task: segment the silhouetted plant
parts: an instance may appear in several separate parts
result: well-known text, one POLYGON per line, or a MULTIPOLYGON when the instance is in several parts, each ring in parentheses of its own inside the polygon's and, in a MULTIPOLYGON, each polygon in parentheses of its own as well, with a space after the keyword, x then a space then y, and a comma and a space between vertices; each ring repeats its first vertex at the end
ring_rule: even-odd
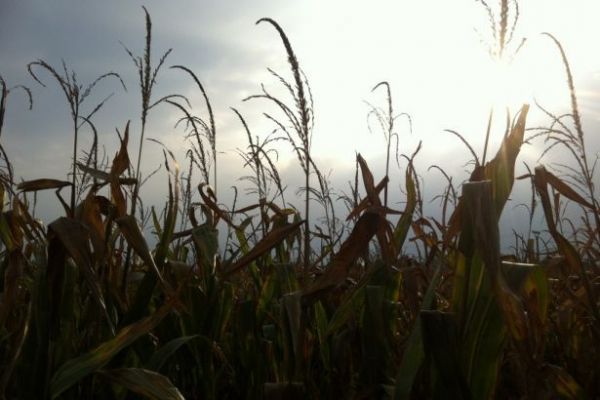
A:
POLYGON ((310 152, 314 118, 312 106, 312 99, 308 82, 300 68, 297 58, 283 29, 273 20, 269 18, 261 18, 257 23, 266 22, 272 25, 277 31, 284 45, 293 76, 293 85, 271 69, 268 70, 280 81, 292 98, 294 103, 294 108, 289 107, 286 102, 270 94, 263 85, 261 94, 251 96, 245 99, 261 98, 266 99, 275 104, 285 117, 284 122, 265 112, 265 116, 270 120, 273 121, 292 146, 297 156, 305 177, 304 217, 305 221, 303 257, 304 271, 308 272, 311 251, 310 242, 310 178, 311 170, 314 165, 310 152))
POLYGON ((110 72, 101 75, 88 85, 84 86, 78 82, 76 72, 68 70, 65 61, 62 62, 62 73, 43 60, 38 60, 28 64, 27 68, 31 76, 42 86, 46 86, 34 72, 34 68, 40 68, 48 72, 53 79, 58 83, 67 101, 70 110, 73 132, 72 178, 71 196, 68 213, 71 215, 74 211, 76 206, 77 178, 77 162, 78 140, 80 128, 85 124, 90 125, 95 130, 91 122, 91 118, 99 111, 112 94, 108 96, 103 100, 98 103, 88 112, 84 113, 81 108, 86 99, 88 98, 97 84, 108 78, 113 78, 118 79, 125 91, 126 89, 125 85, 118 73, 110 72))
MULTIPOLYGON (((399 137, 397 132, 395 132, 395 123, 397 119, 404 117, 407 119, 410 133, 412 133, 412 120, 409 114, 404 112, 394 115, 393 102, 390 85, 387 81, 383 81, 374 86, 371 92, 373 92, 380 87, 385 87, 387 100, 387 110, 384 111, 381 107, 377 107, 367 102, 371 109, 367 116, 367 120, 369 121, 370 117, 374 116, 379 124, 380 128, 383 133, 386 145, 386 155, 385 176, 389 176, 391 151, 392 149, 392 140, 395 139, 395 155, 397 162, 399 155, 399 137)), ((388 185, 384 189, 384 206, 388 206, 388 185)), ((368 124, 369 130, 372 131, 372 126, 368 124)))
POLYGON ((194 81, 202 94, 208 113, 208 123, 198 116, 193 115, 180 104, 174 101, 166 101, 176 107, 185 114, 177 123, 185 122, 190 131, 186 138, 189 139, 194 139, 191 149, 196 156, 192 159, 199 168, 206 183, 210 185, 210 166, 212 165, 214 191, 217 196, 217 166, 216 129, 212 107, 207 94, 199 79, 189 68, 179 65, 175 65, 170 68, 182 70, 188 74, 194 81), (208 141, 210 148, 210 165, 207 159, 205 148, 204 140, 208 141))
POLYGON ((131 202, 130 214, 135 214, 138 196, 142 181, 140 168, 148 114, 152 108, 167 100, 175 98, 180 98, 189 103, 184 96, 177 94, 165 95, 152 103, 152 93, 157 80, 158 73, 172 50, 173 49, 169 49, 162 54, 157 64, 153 67, 151 54, 152 48, 152 24, 150 16, 146 8, 142 7, 145 14, 145 44, 143 56, 135 56, 124 44, 123 47, 133 62, 137 70, 142 101, 140 118, 141 122, 140 136, 137 155, 136 167, 134 172, 137 182, 134 187, 131 202))
MULTIPOLYGON (((24 92, 27 98, 29 111, 33 106, 33 100, 31 92, 29 88, 23 85, 17 85, 9 88, 0 74, 0 140, 2 135, 7 107, 9 95, 13 90, 20 90, 24 92)), ((14 175, 13 168, 6 151, 1 142, 0 141, 0 156, 4 161, 6 172, 0 175, 4 187, 8 192, 10 197, 12 198, 14 182, 14 175)))

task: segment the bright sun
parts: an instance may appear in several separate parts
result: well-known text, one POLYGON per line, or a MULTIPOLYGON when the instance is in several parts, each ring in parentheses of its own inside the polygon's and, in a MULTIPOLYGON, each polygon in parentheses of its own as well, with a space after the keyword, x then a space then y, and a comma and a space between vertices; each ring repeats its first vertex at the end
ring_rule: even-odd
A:
MULTIPOLYGON (((409 136, 409 127, 400 120, 397 127, 403 150, 414 148, 412 137, 432 141, 428 146, 443 152, 455 143, 455 139, 443 132, 446 128, 458 131, 476 145, 483 138, 490 109, 499 117, 508 109, 513 117, 525 102, 534 108, 536 100, 548 110, 562 109, 569 101, 564 68, 555 44, 540 32, 553 31, 554 23, 543 23, 558 11, 553 10, 544 15, 523 12, 516 31, 502 58, 491 56, 489 50, 497 39, 489 30, 487 18, 480 5, 464 0, 459 20, 447 19, 448 15, 456 12, 454 2, 439 2, 439 13, 432 14, 429 5, 424 2, 397 2, 392 12, 380 13, 377 8, 350 6, 325 13, 328 17, 316 21, 305 38, 297 34, 295 43, 301 61, 309 75, 316 100, 317 118, 314 153, 326 158, 343 158, 352 166, 354 151, 360 150, 363 155, 377 157, 384 149, 380 132, 371 135, 366 128, 365 117, 368 110, 362 99, 377 106, 385 106, 384 91, 369 92, 376 83, 386 79, 391 84, 395 113, 408 112, 413 119, 415 136, 409 136), (355 28, 366 21, 373 21, 365 32, 355 28), (528 39, 515 55, 522 38, 528 39)), ((573 58, 577 73, 581 74, 582 65, 576 62, 580 49, 565 40, 566 49, 573 58)), ((503 129, 503 122, 494 118, 494 128, 503 129)), ((535 10, 549 10, 547 3, 540 3, 535 10)), ((565 31, 556 31, 562 41, 565 31)), ((587 60, 595 55, 585 55, 587 60)))
POLYGON ((495 109, 504 109, 508 108, 512 111, 519 109, 523 103, 532 104, 537 100, 546 107, 552 109, 564 105, 568 95, 565 84, 566 78, 563 64, 560 58, 560 54, 550 39, 544 35, 538 34, 536 36, 529 38, 520 51, 514 54, 505 54, 505 58, 487 57, 481 60, 477 69, 479 76, 474 81, 486 83, 473 88, 481 99, 495 109))
POLYGON ((527 79, 526 70, 504 60, 491 60, 486 65, 482 65, 482 72, 487 74, 488 78, 489 87, 483 95, 492 108, 496 108, 517 107, 524 103, 530 103, 533 97, 533 89, 531 86, 531 81, 527 79))

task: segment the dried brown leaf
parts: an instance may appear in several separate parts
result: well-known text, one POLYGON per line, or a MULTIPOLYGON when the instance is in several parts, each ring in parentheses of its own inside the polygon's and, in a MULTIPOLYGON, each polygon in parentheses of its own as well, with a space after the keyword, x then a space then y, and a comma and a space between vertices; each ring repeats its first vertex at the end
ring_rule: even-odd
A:
POLYGON ((339 284, 345 280, 351 267, 356 261, 368 248, 370 241, 377 232, 382 224, 385 224, 385 220, 376 208, 371 208, 361 215, 350 235, 341 246, 339 251, 334 257, 330 266, 303 295, 306 298, 316 298, 321 293, 339 284))
POLYGON ((116 207, 117 212, 117 216, 121 217, 126 214, 126 200, 120 185, 120 175, 127 170, 130 164, 127 148, 129 137, 129 120, 125 128, 123 139, 121 141, 121 146, 113 161, 109 176, 112 199, 116 207))
POLYGON ((297 230, 304 224, 304 221, 298 221, 294 223, 273 229, 264 237, 247 253, 225 271, 222 273, 225 277, 241 269, 269 251, 280 243, 297 230))
POLYGON ((17 189, 24 192, 52 189, 58 189, 66 186, 70 186, 71 184, 70 182, 53 179, 37 179, 21 182, 17 187, 17 189))

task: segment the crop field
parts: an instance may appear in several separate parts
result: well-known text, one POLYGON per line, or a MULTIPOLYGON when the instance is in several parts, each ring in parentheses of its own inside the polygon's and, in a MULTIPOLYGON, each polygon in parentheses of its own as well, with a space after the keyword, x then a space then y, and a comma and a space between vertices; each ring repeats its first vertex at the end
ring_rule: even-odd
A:
MULTIPOLYGON (((208 87, 199 71, 170 63, 170 52, 154 52, 151 14, 143 8, 144 20, 134 18, 145 38, 142 51, 123 45, 139 80, 127 83, 116 72, 108 72, 85 84, 68 65, 54 65, 35 57, 26 67, 32 80, 21 83, 0 80, 0 399, 490 399, 600 399, 600 204, 596 188, 597 149, 588 149, 571 67, 560 38, 545 34, 563 68, 570 100, 568 113, 558 115, 538 104, 523 104, 515 115, 506 115, 504 136, 496 149, 489 138, 493 114, 472 116, 489 122, 483 151, 477 151, 460 132, 450 131, 463 144, 470 177, 460 185, 439 165, 430 166, 445 178, 435 200, 440 212, 433 217, 425 214, 421 174, 416 165, 422 146, 402 155, 398 150, 398 124, 412 123, 410 115, 397 113, 389 81, 373 82, 373 93, 384 101, 370 103, 368 117, 377 133, 385 138, 385 172, 380 174, 357 152, 355 174, 346 192, 336 190, 311 153, 315 105, 308 77, 283 26, 270 17, 258 20, 256 29, 268 29, 287 63, 287 71, 268 70, 279 91, 260 86, 243 101, 260 105, 273 133, 257 137, 246 115, 232 107, 240 131, 248 141, 238 151, 248 174, 242 180, 251 187, 225 205, 216 189, 221 176, 219 130, 208 87), (72 139, 64 179, 20 179, 5 148, 2 129, 17 97, 34 103, 33 86, 59 92, 68 105, 72 139), (94 119, 109 100, 88 104, 99 84, 138 90, 139 130, 126 121, 114 121, 120 145, 117 154, 103 155, 94 119), (147 150, 149 117, 158 105, 177 111, 189 144, 185 160, 178 160, 168 145, 151 138, 163 154, 164 181, 151 180, 141 166, 147 150), (501 244, 499 221, 518 179, 529 184, 529 231, 515 234, 509 253, 501 244), (204 103, 199 114, 184 94, 154 95, 155 83, 167 68, 187 79, 204 103), (523 145, 534 142, 546 152, 561 151, 569 157, 565 164, 526 165, 527 174, 515 173, 523 145), (302 172, 303 185, 291 189, 278 167, 278 152, 289 151, 302 172), (61 206, 61 213, 44 222, 35 215, 39 193, 43 191, 61 206), (163 186, 166 200, 159 206, 146 204, 140 188, 147 184, 163 186), (544 112, 545 124, 530 127, 527 117, 533 107, 544 112), (403 188, 401 202, 391 201, 391 185, 403 188), (533 213, 543 216, 542 235, 533 226, 533 213), (81 133, 94 136, 90 147, 82 146, 81 133), (340 202, 347 211, 340 216, 340 202)), ((499 0, 493 4, 480 1, 493 33, 489 56, 501 59, 510 48, 520 50, 513 33, 520 14, 517 1, 499 0)))

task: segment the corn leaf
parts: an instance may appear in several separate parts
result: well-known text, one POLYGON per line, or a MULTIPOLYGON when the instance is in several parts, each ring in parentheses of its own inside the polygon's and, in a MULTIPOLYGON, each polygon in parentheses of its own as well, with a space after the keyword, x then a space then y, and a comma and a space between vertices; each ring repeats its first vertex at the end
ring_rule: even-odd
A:
POLYGON ((255 245, 248 253, 244 255, 224 272, 225 277, 234 273, 268 252, 284 240, 290 235, 297 231, 304 223, 304 221, 298 221, 272 230, 255 245))
POLYGON ((306 298, 310 299, 335 286, 342 282, 348 274, 349 269, 359 256, 363 254, 368 247, 370 240, 376 233, 382 223, 382 216, 376 211, 367 210, 359 219, 356 224, 351 233, 341 246, 339 252, 335 255, 331 264, 327 270, 312 284, 304 294, 306 298))
POLYGON ((28 192, 41 190, 54 189, 59 189, 66 186, 70 186, 71 184, 70 182, 53 179, 36 179, 22 182, 18 184, 17 189, 23 192, 28 192))
POLYGON ((120 369, 104 370, 97 371, 100 375, 112 382, 120 385, 135 393, 139 394, 151 400, 184 400, 183 396, 167 377, 156 372, 138 368, 118 368, 120 369))
MULTIPOLYGON (((415 379, 425 357, 423 342, 421 317, 419 313, 416 319, 412 330, 405 347, 401 363, 396 374, 396 379, 394 391, 394 400, 406 400, 411 398, 411 393, 415 379)), ((434 297, 441 277, 441 266, 438 266, 423 298, 421 309, 423 311, 432 309, 434 297)))
POLYGON ((549 171, 545 169, 544 177, 547 183, 551 185, 554 189, 562 195, 571 200, 575 202, 592 210, 595 210, 595 206, 586 200, 567 184, 549 171))
POLYGON ((151 253, 148 245, 143 235, 135 218, 130 215, 126 215, 115 220, 121 232, 129 244, 149 268, 159 281, 166 287, 166 284, 151 253))
POLYGON ((192 340, 201 336, 199 335, 191 335, 189 336, 184 336, 178 337, 170 341, 165 344, 153 354, 146 366, 147 370, 159 371, 168 358, 174 354, 177 350, 192 340))
POLYGON ((459 338, 458 327, 453 314, 436 311, 421 311, 420 316, 421 320, 423 341, 425 352, 431 356, 434 361, 439 379, 439 383, 443 386, 444 389, 436 388, 436 391, 443 390, 444 397, 455 399, 471 399, 471 394, 462 370, 459 358, 459 338))
POLYGON ((101 344, 89 352, 66 362, 56 371, 51 380, 50 385, 50 395, 51 399, 55 399, 65 391, 85 377, 103 367, 118 353, 129 346, 142 336, 153 330, 172 309, 172 303, 167 303, 150 316, 125 327, 113 338, 101 344))
POLYGON ((409 164, 406 171, 405 177, 406 195, 407 199, 405 208, 394 230, 394 244, 397 251, 400 251, 405 241, 412 222, 413 215, 417 204, 417 197, 415 184, 413 178, 414 170, 411 162, 409 164))
POLYGON ((126 215, 126 200, 120 185, 120 175, 128 168, 130 163, 127 148, 129 137, 129 122, 128 120, 124 133, 120 148, 113 161, 109 175, 111 195, 117 211, 117 216, 122 217, 126 215))

